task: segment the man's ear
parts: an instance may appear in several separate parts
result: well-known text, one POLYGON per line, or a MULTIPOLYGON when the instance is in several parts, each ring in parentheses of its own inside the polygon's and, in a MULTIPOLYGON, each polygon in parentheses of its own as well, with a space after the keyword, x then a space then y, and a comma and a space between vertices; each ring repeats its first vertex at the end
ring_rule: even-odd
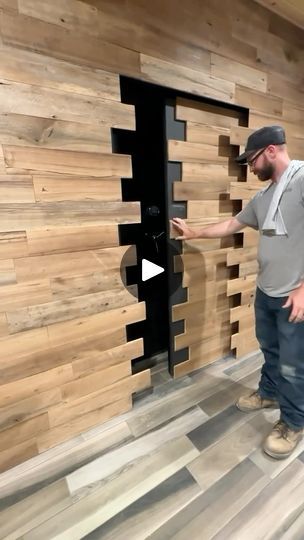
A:
POLYGON ((275 158, 277 152, 277 148, 276 145, 269 145, 266 150, 266 152, 270 158, 275 158))

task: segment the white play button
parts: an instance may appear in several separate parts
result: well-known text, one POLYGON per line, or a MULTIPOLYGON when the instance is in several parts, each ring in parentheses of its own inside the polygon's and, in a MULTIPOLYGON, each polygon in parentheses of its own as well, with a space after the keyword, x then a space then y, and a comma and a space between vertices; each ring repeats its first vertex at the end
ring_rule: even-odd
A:
POLYGON ((142 281, 146 281, 157 275, 158 275, 163 272, 164 272, 164 268, 161 267, 157 265, 146 259, 142 259, 142 281))

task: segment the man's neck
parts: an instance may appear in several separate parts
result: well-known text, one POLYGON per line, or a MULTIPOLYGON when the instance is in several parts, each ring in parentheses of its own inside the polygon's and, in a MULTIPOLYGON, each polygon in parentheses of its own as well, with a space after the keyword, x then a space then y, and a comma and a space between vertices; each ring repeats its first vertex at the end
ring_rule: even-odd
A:
POLYGON ((276 183, 278 182, 289 165, 291 160, 290 159, 289 157, 284 157, 277 165, 276 169, 272 178, 272 181, 276 183))

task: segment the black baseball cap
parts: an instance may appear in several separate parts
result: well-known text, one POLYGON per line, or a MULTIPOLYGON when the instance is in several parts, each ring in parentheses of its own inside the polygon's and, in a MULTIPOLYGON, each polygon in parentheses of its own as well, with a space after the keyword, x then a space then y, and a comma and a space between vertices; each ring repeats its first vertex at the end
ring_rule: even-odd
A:
POLYGON ((265 148, 269 145, 280 145, 286 143, 286 137, 284 129, 280 126, 275 125, 273 126, 267 126, 259 129, 253 132, 248 138, 245 149, 245 152, 236 158, 236 161, 241 164, 245 164, 249 156, 259 150, 265 148))

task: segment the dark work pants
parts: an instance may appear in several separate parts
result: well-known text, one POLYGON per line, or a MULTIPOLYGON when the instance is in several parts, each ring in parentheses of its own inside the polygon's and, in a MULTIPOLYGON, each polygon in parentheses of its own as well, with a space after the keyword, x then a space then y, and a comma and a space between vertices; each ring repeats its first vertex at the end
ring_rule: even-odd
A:
POLYGON ((304 323, 292 323, 287 321, 292 308, 282 308, 288 297, 274 298, 269 296, 257 289, 255 303, 256 335, 265 359, 261 372, 261 379, 259 385, 259 392, 262 397, 274 398, 278 400, 281 412, 281 419, 292 429, 297 430, 304 427, 304 323))

